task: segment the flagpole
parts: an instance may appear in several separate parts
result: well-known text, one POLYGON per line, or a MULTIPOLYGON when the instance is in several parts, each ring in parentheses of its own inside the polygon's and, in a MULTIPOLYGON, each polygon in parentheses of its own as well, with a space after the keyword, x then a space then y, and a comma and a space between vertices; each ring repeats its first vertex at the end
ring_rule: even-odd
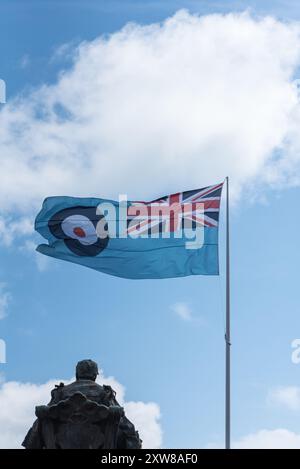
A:
POLYGON ((231 442, 231 388, 230 384, 231 374, 231 370, 230 349, 231 345, 230 340, 230 250, 229 227, 229 179, 230 178, 226 177, 226 330, 225 334, 226 358, 226 367, 225 390, 225 448, 230 450, 231 442))

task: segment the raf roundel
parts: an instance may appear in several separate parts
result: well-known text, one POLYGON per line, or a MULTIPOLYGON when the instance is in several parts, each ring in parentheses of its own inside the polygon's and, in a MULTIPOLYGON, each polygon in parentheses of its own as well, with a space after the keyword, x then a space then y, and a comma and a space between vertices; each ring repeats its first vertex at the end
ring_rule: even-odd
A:
POLYGON ((99 235, 99 230, 97 230, 97 225, 104 217, 102 214, 97 214, 97 207, 87 207, 79 206, 62 210, 54 214, 49 221, 48 225, 51 232, 57 239, 62 239, 70 251, 79 256, 96 256, 104 249, 105 249, 109 241, 107 228, 107 224, 100 224, 103 226, 101 238, 99 235))

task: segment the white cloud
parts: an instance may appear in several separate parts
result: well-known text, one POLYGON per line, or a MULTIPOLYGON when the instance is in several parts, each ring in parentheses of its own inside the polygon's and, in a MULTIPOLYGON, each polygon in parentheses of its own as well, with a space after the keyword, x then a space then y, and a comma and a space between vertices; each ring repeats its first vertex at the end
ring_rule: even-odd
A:
MULTIPOLYGON (((271 429, 262 429, 233 441, 232 447, 238 449, 300 449, 300 434, 284 428, 271 429)), ((292 411, 300 411, 300 387, 294 386, 280 386, 270 390, 267 397, 267 403, 270 405, 275 405, 284 407, 292 411)), ((209 448, 223 447, 222 445, 208 444, 209 448)))
MULTIPOLYGON (((271 430, 267 429, 262 429, 233 441, 231 445, 233 449, 300 449, 300 433, 297 433, 284 428, 279 428, 271 430)), ((215 444, 217 443, 209 443, 205 448, 212 449, 224 448, 224 443, 215 444)))
POLYGON ((189 321, 192 320, 192 312, 188 304, 182 302, 178 302, 171 306, 171 308, 176 315, 185 321, 189 321))
POLYGON ((36 247, 38 243, 38 242, 33 241, 33 239, 25 239, 23 245, 22 245, 18 248, 23 252, 34 256, 34 261, 35 259, 36 266, 39 272, 43 272, 47 270, 50 266, 51 265, 50 260, 47 256, 42 256, 36 251, 36 247))
POLYGON ((170 306, 171 311, 182 320, 186 322, 191 322, 192 320, 193 324, 196 324, 202 326, 206 326, 207 324, 206 319, 198 314, 195 314, 191 307, 188 303, 184 302, 177 302, 170 306))
POLYGON ((14 219, 9 216, 4 217, 0 215, 0 243, 8 248, 16 238, 25 237, 29 235, 33 234, 34 230, 32 220, 28 217, 22 217, 18 219, 14 219))
MULTIPOLYGON (((0 382, 0 426, 1 430, 0 437, 0 448, 19 448, 28 430, 35 419, 34 410, 36 405, 46 404, 50 399, 50 392, 60 380, 52 380, 43 384, 38 384, 14 382, 0 382)), ((162 434, 159 420, 160 418, 160 413, 158 405, 154 403, 132 402, 128 402, 124 400, 125 391, 124 387, 113 378, 105 378, 101 374, 100 381, 112 386, 117 393, 117 398, 120 404, 124 406, 127 416, 132 420, 139 431, 142 439, 144 448, 156 448, 161 446, 162 440, 162 434)))
POLYGON ((0 282, 0 320, 6 317, 9 304, 12 298, 11 293, 7 290, 7 286, 6 283, 2 282, 1 284, 0 282))
POLYGON ((20 67, 23 69, 29 68, 27 67, 29 66, 31 61, 29 56, 28 54, 24 54, 21 59, 20 62, 20 67))
POLYGON ((124 405, 126 414, 130 420, 134 423, 137 429, 141 429, 140 436, 143 441, 143 448, 160 448, 162 443, 162 430, 159 422, 160 420, 160 409, 157 404, 152 402, 148 403, 138 402, 129 402, 124 405))
POLYGON ((300 434, 295 433, 286 429, 282 429, 268 430, 264 429, 254 433, 248 435, 233 443, 233 448, 238 449, 300 449, 300 434))
POLYGON ((287 408, 293 411, 300 411, 300 387, 294 386, 282 386, 271 390, 268 396, 268 402, 271 404, 279 405, 287 408))
POLYGON ((270 18, 257 19, 245 14, 212 15, 200 17, 181 11, 161 24, 148 26, 130 25, 109 37, 83 43, 74 53, 74 63, 71 69, 61 74, 55 86, 46 85, 3 106, 0 116, 1 171, 0 178, 0 207, 3 211, 28 210, 39 206, 43 197, 54 194, 111 196, 116 197, 118 193, 128 193, 130 197, 142 198, 217 182, 229 174, 235 194, 245 185, 257 187, 258 182, 299 184, 300 139, 299 134, 300 111, 297 88, 293 80, 300 63, 300 27, 298 23, 285 24, 270 18))

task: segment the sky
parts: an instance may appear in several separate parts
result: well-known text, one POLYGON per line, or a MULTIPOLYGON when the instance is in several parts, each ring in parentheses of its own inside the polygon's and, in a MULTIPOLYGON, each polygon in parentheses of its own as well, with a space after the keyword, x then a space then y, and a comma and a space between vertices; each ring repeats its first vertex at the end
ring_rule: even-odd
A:
POLYGON ((219 1, 17 1, 0 0, 0 76, 7 84, 6 104, 0 104, 0 339, 6 343, 6 363, 0 363, 0 447, 18 447, 34 419, 34 405, 46 403, 53 384, 72 379, 76 362, 86 357, 96 360, 101 368, 100 380, 115 387, 125 408, 140 431, 146 447, 183 448, 223 447, 224 441, 224 320, 225 308, 224 243, 225 239, 224 206, 221 212, 220 235, 220 276, 134 281, 111 277, 73 264, 47 258, 34 251, 42 239, 33 232, 33 222, 45 197, 53 195, 109 197, 117 199, 120 193, 139 200, 218 183, 228 175, 230 179, 232 338, 232 438, 234 447, 300 447, 300 366, 292 358, 292 342, 300 337, 298 267, 300 262, 298 204, 300 193, 300 111, 298 91, 300 56, 300 9, 296 1, 225 2, 219 1))

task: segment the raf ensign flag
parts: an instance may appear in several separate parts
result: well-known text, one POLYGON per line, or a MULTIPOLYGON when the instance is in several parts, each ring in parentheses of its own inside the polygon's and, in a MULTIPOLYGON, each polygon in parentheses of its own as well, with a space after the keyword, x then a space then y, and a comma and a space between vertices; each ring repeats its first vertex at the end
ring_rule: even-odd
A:
POLYGON ((46 198, 35 222, 35 229, 49 242, 38 246, 37 250, 46 255, 78 264, 112 275, 131 279, 166 278, 193 275, 219 275, 218 250, 218 227, 221 195, 223 183, 216 185, 166 196, 149 202, 139 201, 128 201, 124 196, 118 201, 96 198, 79 198, 60 196, 46 198))

